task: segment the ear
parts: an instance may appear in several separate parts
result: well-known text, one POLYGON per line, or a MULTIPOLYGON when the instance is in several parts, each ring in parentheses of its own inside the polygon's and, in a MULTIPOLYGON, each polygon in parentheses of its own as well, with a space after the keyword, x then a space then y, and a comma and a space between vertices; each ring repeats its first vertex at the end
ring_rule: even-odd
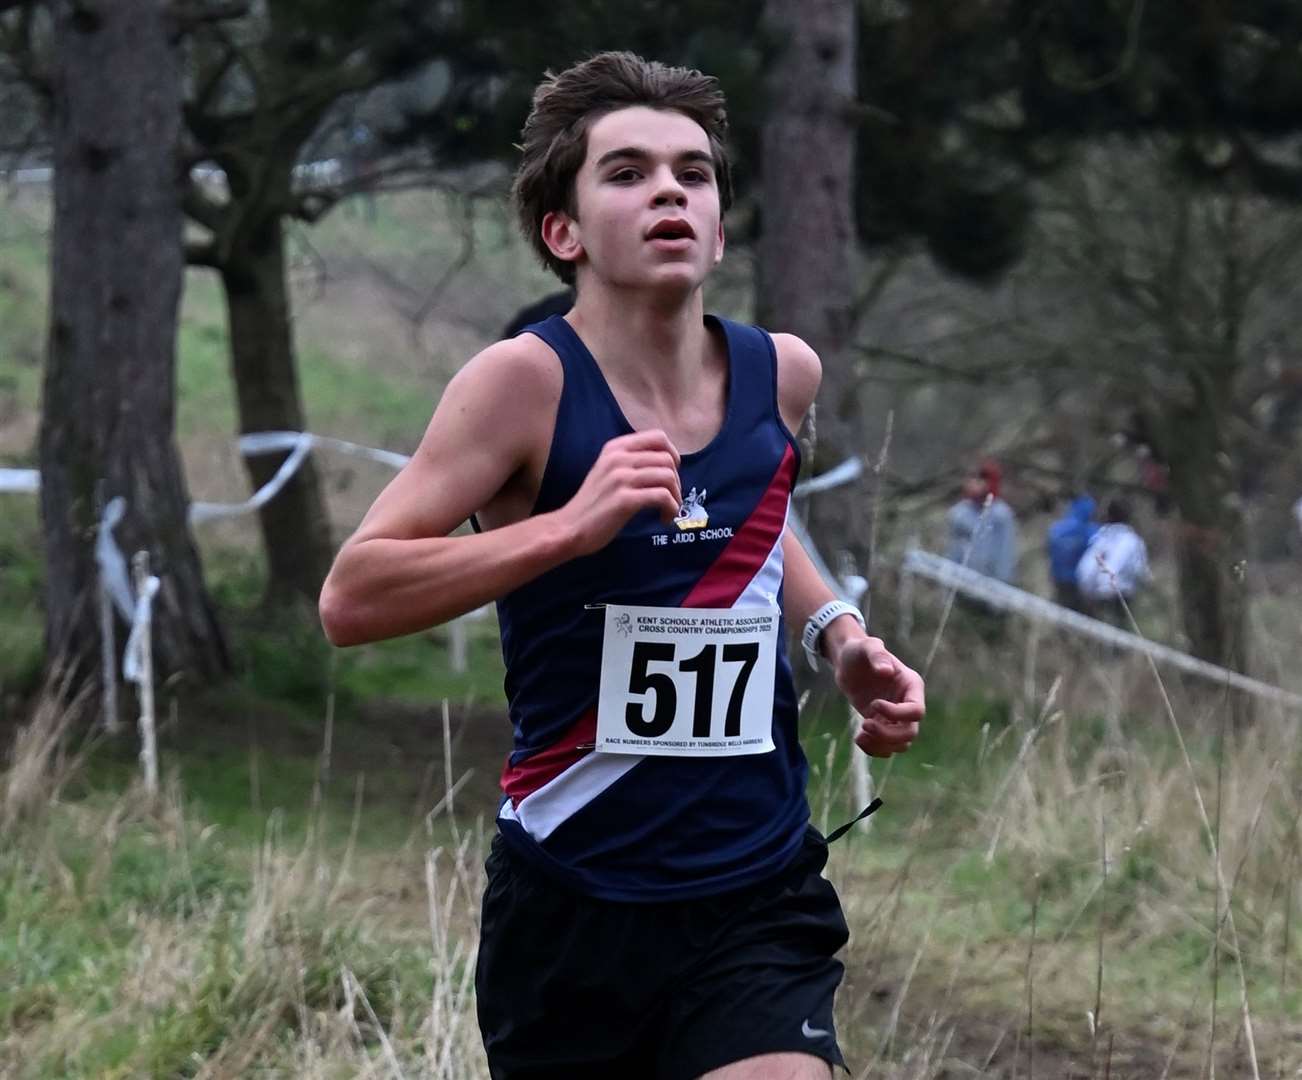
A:
POLYGON ((567 262, 577 262, 583 256, 584 252, 577 220, 562 211, 551 211, 544 216, 541 226, 542 239, 551 253, 558 259, 567 262))
POLYGON ((723 219, 721 214, 717 231, 713 264, 717 266, 720 262, 723 256, 725 247, 725 240, 723 219))

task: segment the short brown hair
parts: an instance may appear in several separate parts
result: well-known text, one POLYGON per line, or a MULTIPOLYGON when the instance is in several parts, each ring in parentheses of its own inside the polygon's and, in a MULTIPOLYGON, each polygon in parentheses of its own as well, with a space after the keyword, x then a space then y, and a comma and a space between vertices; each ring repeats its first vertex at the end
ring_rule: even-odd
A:
POLYGON ((716 79, 698 71, 645 60, 630 52, 602 52, 556 75, 549 71, 535 91, 530 112, 522 131, 522 157, 511 190, 523 232, 545 264, 567 284, 575 282, 575 264, 554 257, 541 237, 542 220, 548 213, 560 210, 577 217, 574 182, 586 155, 588 126, 604 114, 626 107, 641 106, 680 112, 701 126, 708 136, 714 163, 722 211, 732 202, 730 166, 726 148, 727 121, 724 95, 716 79))

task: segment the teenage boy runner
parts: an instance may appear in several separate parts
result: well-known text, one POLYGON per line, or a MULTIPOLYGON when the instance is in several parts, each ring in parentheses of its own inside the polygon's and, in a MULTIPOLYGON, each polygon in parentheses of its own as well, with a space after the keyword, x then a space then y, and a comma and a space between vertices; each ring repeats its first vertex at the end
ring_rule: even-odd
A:
POLYGON ((807 766, 796 737, 797 708, 777 607, 835 671, 836 682, 864 719, 853 741, 867 754, 886 757, 910 746, 924 712, 922 679, 866 634, 856 611, 837 603, 784 522, 800 456, 794 437, 820 384, 819 358, 800 340, 704 315, 701 286, 723 253, 722 213, 730 198, 723 98, 713 78, 609 52, 545 80, 535 94, 514 193, 526 233, 546 263, 578 291, 575 306, 481 352, 451 380, 411 463, 389 484, 340 553, 321 596, 321 616, 330 641, 344 646, 418 631, 497 600, 514 737, 484 900, 476 999, 494 1078, 826 1078, 841 1060, 831 1012, 847 930, 834 889, 821 875, 827 846, 808 825, 807 766), (448 535, 470 517, 475 535, 448 535))

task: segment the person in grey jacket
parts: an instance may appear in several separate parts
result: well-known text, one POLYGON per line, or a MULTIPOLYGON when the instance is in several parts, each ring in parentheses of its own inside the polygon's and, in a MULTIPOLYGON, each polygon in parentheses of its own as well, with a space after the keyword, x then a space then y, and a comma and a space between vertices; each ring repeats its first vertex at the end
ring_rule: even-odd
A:
POLYGON ((964 480, 961 499, 951 507, 947 514, 948 536, 946 557, 987 576, 1011 584, 1015 582, 1018 553, 1017 525, 1012 509, 1000 496, 1002 474, 997 462, 987 460, 971 475, 964 480))

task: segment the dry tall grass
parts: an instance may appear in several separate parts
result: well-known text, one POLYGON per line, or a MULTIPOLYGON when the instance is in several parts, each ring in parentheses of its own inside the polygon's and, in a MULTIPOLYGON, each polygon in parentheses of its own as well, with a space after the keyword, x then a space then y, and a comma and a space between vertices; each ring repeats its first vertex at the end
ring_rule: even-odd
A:
POLYGON ((0 848, 0 955, 18 959, 16 988, 0 988, 0 1077, 145 1076, 423 1077, 454 1080, 486 1076, 473 1007, 473 962, 477 946, 483 828, 453 831, 455 843, 425 850, 422 863, 356 854, 357 816, 344 849, 325 843, 316 817, 305 840, 289 845, 273 813, 262 842, 247 858, 223 848, 213 829, 190 817, 174 782, 157 802, 135 787, 114 800, 63 803, 57 794, 68 779, 56 747, 67 738, 69 711, 56 693, 40 705, 17 743, 4 777, 5 832, 0 848), (386 888, 372 877, 425 888, 425 932, 375 916, 373 899, 386 888), (62 933, 74 949, 85 943, 85 960, 42 980, 41 948, 49 948, 56 970, 62 933), (87 974, 102 992, 86 995, 87 974))
MULTIPOLYGON (((876 840, 836 854, 831 872, 842 888, 855 932, 842 1011, 846 1040, 863 1063, 859 1076, 917 1080, 946 1076, 1141 1077, 1302 1076, 1302 998, 1296 990, 1299 823, 1302 817, 1297 716, 1261 706, 1252 725, 1235 728, 1225 691, 1175 683, 1145 662, 1030 634, 1016 664, 1010 642, 965 638, 939 653, 931 689, 959 696, 976 684, 1014 705, 1007 726, 988 726, 972 741, 968 762, 948 761, 931 788, 915 777, 904 795, 918 810, 889 859, 873 858, 876 840)), ((878 782, 891 805, 892 768, 878 766, 878 782)))
MULTIPOLYGON (((835 846, 829 872, 842 892, 853 935, 839 1007, 840 1033, 860 1078, 1293 1076, 1302 1066, 1297 934, 1299 819, 1297 719, 1264 710, 1242 731, 1227 726, 1223 696, 1197 688, 1162 687, 1148 668, 1114 656, 1083 657, 1049 642, 1026 649, 1018 664, 984 667, 979 647, 964 641, 938 653, 933 691, 951 694, 975 677, 1014 705, 1010 717, 968 732, 968 713, 938 721, 953 745, 932 745, 914 762, 874 770, 888 809, 871 831, 835 846)), ((18 1078, 80 1076, 483 1077, 486 1073, 474 1017, 473 980, 485 829, 443 822, 445 841, 387 854, 357 848, 365 823, 354 816, 346 845, 326 842, 323 820, 291 844, 273 814, 257 851, 237 851, 187 808, 175 783, 155 805, 133 790, 113 799, 59 797, 69 781, 67 710, 55 696, 37 709, 3 776, 4 837, 0 844, 0 959, 16 958, 22 977, 16 990, 0 989, 0 1075, 18 1078), (42 974, 41 950, 61 959, 42 974)), ((845 800, 843 775, 829 759, 814 806, 833 817, 845 800)))

